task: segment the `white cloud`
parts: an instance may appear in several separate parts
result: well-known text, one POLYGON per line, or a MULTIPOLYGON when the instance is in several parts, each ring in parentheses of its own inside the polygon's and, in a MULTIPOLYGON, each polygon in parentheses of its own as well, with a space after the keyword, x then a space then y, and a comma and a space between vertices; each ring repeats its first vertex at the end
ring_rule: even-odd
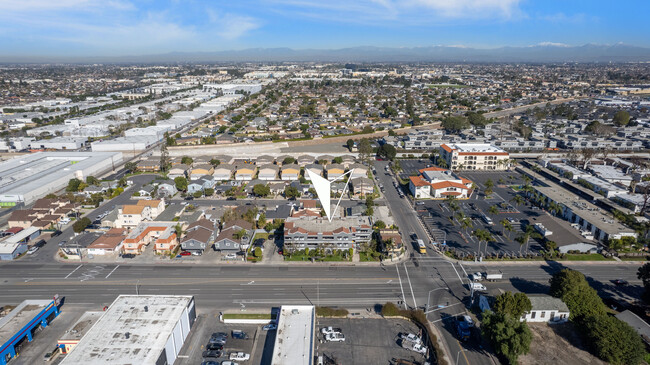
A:
POLYGON ((233 40, 241 37, 247 33, 260 27, 261 25, 259 21, 252 17, 229 13, 225 13, 221 14, 212 9, 207 9, 208 18, 212 24, 213 28, 215 28, 214 33, 226 40, 233 40))
POLYGON ((64 10, 75 10, 79 11, 101 9, 130 10, 134 10, 135 6, 131 2, 118 0, 111 0, 107 1, 97 0, 21 0, 17 1, 9 0, 0 0, 0 11, 5 12, 27 12, 34 13, 43 11, 64 10))
POLYGON ((570 47, 570 45, 564 43, 550 42, 546 41, 548 42, 541 42, 536 45, 541 46, 545 46, 562 47, 570 47))
POLYGON ((292 12, 297 15, 334 21, 355 22, 365 23, 374 21, 389 20, 394 20, 406 25, 415 24, 437 23, 451 19, 507 19, 524 15, 519 6, 521 0, 356 0, 330 0, 326 1, 318 0, 267 0, 267 3, 283 6, 275 10, 282 13, 292 12))

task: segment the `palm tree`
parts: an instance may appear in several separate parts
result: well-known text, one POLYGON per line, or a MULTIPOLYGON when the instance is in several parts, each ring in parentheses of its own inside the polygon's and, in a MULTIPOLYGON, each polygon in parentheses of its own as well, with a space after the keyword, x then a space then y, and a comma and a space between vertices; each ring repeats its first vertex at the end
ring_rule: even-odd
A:
POLYGON ((489 213, 493 215, 495 215, 499 214, 499 210, 497 206, 495 205, 493 205, 489 207, 488 212, 489 213))
MULTIPOLYGON (((502 219, 500 222, 504 230, 504 232, 511 232, 513 229, 511 222, 506 219, 502 219)), ((507 234, 508 238, 509 238, 509 233, 507 234)))
POLYGON ((519 253, 521 254, 521 252, 523 245, 527 243, 529 237, 525 234, 524 234, 516 237, 515 240, 517 242, 520 244, 520 249, 519 253))
POLYGON ((472 228, 473 228, 473 225, 471 219, 467 218, 466 218, 461 221, 461 227, 467 231, 472 228))
POLYGON ((519 205, 524 203, 525 202, 524 198, 519 195, 515 195, 510 201, 514 203, 515 205, 519 206, 519 205))
POLYGON ((462 212, 457 212, 455 215, 456 220, 460 223, 462 223, 462 219, 463 221, 465 218, 465 214, 461 211, 462 212))
POLYGON ((486 245, 486 252, 487 250, 487 243, 492 240, 492 238, 491 234, 487 231, 483 229, 478 229, 472 232, 472 234, 476 237, 479 242, 479 246, 478 250, 480 256, 481 253, 480 248, 481 241, 485 241, 486 245))

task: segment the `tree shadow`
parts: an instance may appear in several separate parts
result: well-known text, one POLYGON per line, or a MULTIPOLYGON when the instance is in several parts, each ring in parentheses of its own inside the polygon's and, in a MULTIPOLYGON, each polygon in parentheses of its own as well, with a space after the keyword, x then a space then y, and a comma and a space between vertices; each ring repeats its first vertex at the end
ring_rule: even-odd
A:
POLYGON ((529 294, 548 294, 550 289, 550 285, 540 283, 528 280, 523 278, 518 277, 509 278, 511 283, 515 289, 521 292, 529 294))

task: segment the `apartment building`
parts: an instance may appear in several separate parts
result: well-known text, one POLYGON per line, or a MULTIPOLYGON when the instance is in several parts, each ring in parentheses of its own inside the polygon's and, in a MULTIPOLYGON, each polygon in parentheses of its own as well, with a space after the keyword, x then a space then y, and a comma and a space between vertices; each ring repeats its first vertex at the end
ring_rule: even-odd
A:
POLYGON ((454 196, 460 199, 467 199, 471 193, 472 181, 461 177, 449 170, 436 167, 431 167, 419 170, 420 176, 410 176, 409 189, 412 195, 417 199, 442 199, 448 196, 454 196))
POLYGON ((455 144, 444 144, 440 146, 440 157, 446 161, 448 167, 453 170, 506 170, 508 167, 509 154, 504 150, 489 144, 469 143, 457 143, 455 144))
POLYGON ((326 254, 331 254, 333 250, 337 249, 346 250, 350 248, 356 249, 362 243, 370 242, 372 234, 372 226, 371 219, 366 216, 353 217, 335 218, 330 222, 326 218, 318 217, 290 217, 286 219, 284 233, 284 247, 287 252, 292 252, 296 250, 322 248, 324 249, 326 254))

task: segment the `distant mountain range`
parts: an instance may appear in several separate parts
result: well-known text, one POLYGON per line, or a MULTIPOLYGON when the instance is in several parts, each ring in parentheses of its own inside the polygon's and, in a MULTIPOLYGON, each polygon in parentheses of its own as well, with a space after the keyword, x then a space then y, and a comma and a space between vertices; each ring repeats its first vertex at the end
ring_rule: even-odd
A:
POLYGON ((312 61, 335 62, 507 62, 511 63, 522 62, 530 63, 575 62, 650 62, 650 48, 640 47, 622 44, 608 45, 587 44, 580 46, 569 46, 558 44, 543 44, 527 47, 505 47, 485 49, 456 46, 438 46, 403 48, 379 47, 366 46, 337 49, 303 49, 299 50, 288 48, 257 48, 210 52, 176 52, 154 55, 91 57, 36 57, 0 56, 0 62, 7 63, 164 63, 189 62, 280 62, 284 61, 307 62, 312 61))

